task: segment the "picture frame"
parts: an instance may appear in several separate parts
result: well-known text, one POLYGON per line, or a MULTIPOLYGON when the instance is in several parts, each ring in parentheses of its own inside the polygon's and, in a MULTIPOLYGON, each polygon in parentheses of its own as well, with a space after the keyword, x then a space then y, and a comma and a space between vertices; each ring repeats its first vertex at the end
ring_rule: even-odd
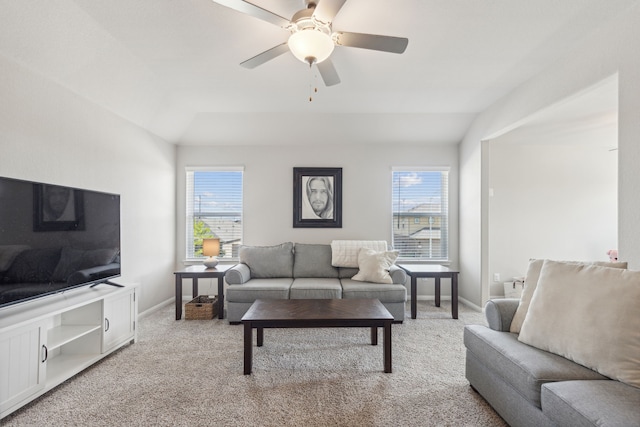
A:
POLYGON ((294 167, 293 172, 293 228, 342 228, 342 168, 294 167))
POLYGON ((44 184, 33 184, 34 206, 33 219, 35 232, 54 231, 80 231, 85 229, 84 212, 84 199, 82 190, 79 190, 68 187, 44 184))

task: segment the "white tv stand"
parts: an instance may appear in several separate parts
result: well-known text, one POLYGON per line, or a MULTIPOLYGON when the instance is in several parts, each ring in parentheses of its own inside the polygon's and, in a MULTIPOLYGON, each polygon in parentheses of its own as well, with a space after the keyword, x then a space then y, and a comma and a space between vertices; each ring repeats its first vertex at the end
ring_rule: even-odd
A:
POLYGON ((103 284, 93 287, 82 287, 5 308, 0 310, 0 419, 6 416, 85 369, 119 348, 136 340, 137 303, 136 294, 138 286, 130 285, 119 288, 103 284))

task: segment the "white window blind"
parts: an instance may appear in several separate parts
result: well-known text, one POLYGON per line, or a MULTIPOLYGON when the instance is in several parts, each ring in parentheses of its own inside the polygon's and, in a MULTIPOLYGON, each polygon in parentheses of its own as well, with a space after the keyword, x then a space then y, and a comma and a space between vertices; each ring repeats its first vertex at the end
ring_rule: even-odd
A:
POLYGON ((243 183, 243 168, 186 168, 186 255, 187 259, 203 258, 202 251, 202 239, 207 238, 220 238, 220 252, 219 259, 237 259, 237 251, 242 242, 243 183))
POLYGON ((392 216, 393 220, 392 229, 392 241, 394 249, 400 252, 399 257, 406 259, 444 261, 448 260, 448 223, 448 169, 443 168, 435 169, 393 168, 392 173, 392 216))

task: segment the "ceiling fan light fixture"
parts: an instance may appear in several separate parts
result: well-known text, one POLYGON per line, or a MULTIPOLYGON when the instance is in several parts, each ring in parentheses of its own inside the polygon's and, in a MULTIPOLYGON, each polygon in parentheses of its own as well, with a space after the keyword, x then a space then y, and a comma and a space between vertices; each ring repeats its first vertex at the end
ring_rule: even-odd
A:
POLYGON ((328 60, 336 45, 400 54, 404 52, 408 43, 408 38, 350 32, 333 32, 332 27, 334 19, 347 0, 304 0, 305 8, 295 12, 291 19, 287 19, 268 10, 254 4, 248 0, 213 0, 213 2, 277 26, 291 33, 287 43, 281 43, 241 63, 244 68, 252 69, 283 54, 288 50, 300 61, 310 65, 309 71, 313 74, 311 67, 314 63, 318 65, 317 70, 326 86, 332 86, 341 82, 331 60, 328 60))
POLYGON ((306 28, 295 32, 289 37, 288 42, 289 48, 295 57, 301 61, 310 64, 322 62, 330 56, 334 49, 335 45, 330 35, 324 32, 314 28, 306 28))

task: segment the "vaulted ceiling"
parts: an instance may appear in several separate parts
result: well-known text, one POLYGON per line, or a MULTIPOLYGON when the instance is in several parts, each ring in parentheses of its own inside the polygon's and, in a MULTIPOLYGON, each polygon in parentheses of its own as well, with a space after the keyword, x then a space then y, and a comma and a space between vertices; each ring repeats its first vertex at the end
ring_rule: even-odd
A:
MULTIPOLYGON (((402 55, 338 46, 331 57, 342 83, 326 88, 318 74, 288 52, 254 69, 244 69, 239 63, 288 39, 288 31, 208 0, 36 0, 32 1, 0 0, 0 55, 60 85, 175 144, 202 145, 245 144, 389 143, 390 142, 458 144, 476 115, 545 68, 571 55, 582 40, 601 24, 621 14, 638 0, 348 0, 333 21, 333 29, 405 37, 410 41, 402 55), (319 89, 308 102, 312 87, 319 89)), ((253 0, 254 4, 287 18, 304 7, 304 0, 253 0)))

